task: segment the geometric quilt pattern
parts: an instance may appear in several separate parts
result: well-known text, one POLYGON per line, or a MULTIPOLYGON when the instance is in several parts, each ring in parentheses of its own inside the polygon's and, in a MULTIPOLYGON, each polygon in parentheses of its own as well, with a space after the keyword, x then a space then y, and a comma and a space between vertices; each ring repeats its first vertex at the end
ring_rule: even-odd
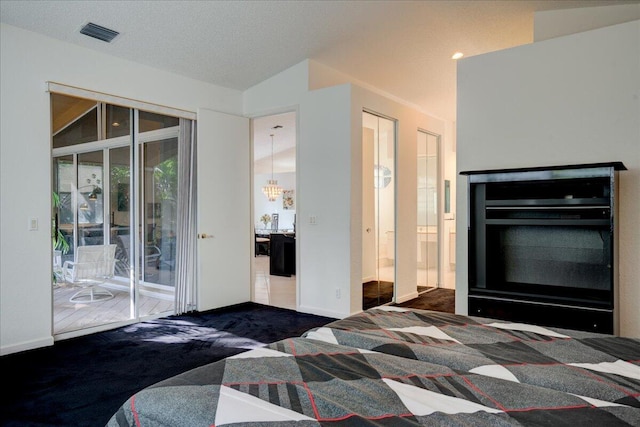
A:
POLYGON ((375 308, 307 332, 301 337, 283 340, 184 373, 142 390, 125 402, 109 421, 108 426, 360 426, 484 425, 488 426, 537 425, 640 426, 640 341, 552 328, 540 328, 486 319, 395 307, 375 308))

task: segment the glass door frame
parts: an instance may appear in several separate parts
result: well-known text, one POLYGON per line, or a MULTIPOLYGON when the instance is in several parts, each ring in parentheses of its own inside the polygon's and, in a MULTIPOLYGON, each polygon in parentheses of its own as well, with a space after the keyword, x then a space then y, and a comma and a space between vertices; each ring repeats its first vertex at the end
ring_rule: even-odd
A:
MULTIPOLYGON (((144 179, 140 175, 140 160, 143 153, 145 143, 179 137, 179 125, 141 133, 137 132, 138 109, 131 109, 134 117, 131 134, 127 135, 57 148, 52 148, 51 158, 53 163, 56 158, 71 156, 74 170, 72 188, 71 203, 73 207, 73 244, 74 252, 78 245, 79 240, 78 221, 78 156, 82 154, 101 151, 103 162, 102 192, 103 196, 103 244, 113 243, 111 239, 111 214, 110 209, 111 203, 110 178, 111 168, 110 149, 129 147, 130 164, 129 193, 130 201, 129 223, 133 232, 129 232, 129 275, 127 284, 122 283, 125 280, 118 275, 111 280, 117 289, 119 281, 124 286, 120 289, 129 291, 129 303, 130 311, 129 318, 121 321, 126 324, 140 320, 139 294, 142 281, 140 276, 144 243, 141 227, 141 218, 146 217, 144 201, 139 198, 145 193, 141 191, 144 179)), ((62 332, 63 335, 73 334, 77 335, 75 332, 62 332)), ((159 314, 167 314, 163 313, 148 313, 152 317, 159 314)), ((99 325, 87 327, 92 330, 99 325)), ((159 284, 149 283, 155 286, 164 286, 159 284)))
MULTIPOLYGON (((392 209, 393 215, 393 242, 392 242, 394 258, 393 267, 393 290, 391 300, 382 304, 382 305, 395 302, 397 297, 397 286, 398 262, 397 257, 398 253, 397 248, 398 208, 398 187, 397 183, 398 169, 398 139, 399 121, 392 117, 364 107, 361 114, 363 118, 365 113, 391 122, 393 126, 393 140, 392 144, 393 150, 393 170, 391 176, 391 183, 393 190, 393 205, 392 209)), ((376 221, 376 249, 376 280, 378 283, 378 303, 380 303, 380 282, 379 243, 380 239, 379 232, 379 217, 376 221)), ((374 152, 374 167, 377 156, 374 152)), ((379 126, 376 131, 379 139, 379 126)), ((379 212, 379 206, 373 207, 379 212)), ((365 166, 363 163, 362 167, 364 171, 365 166)), ((365 128, 363 122, 361 128, 365 128)), ((360 150, 364 150, 363 146, 360 150)))
POLYGON ((443 256, 442 249, 443 241, 442 237, 444 228, 443 224, 444 216, 444 192, 443 169, 442 146, 442 135, 436 133, 419 127, 416 132, 425 134, 427 138, 430 136, 436 138, 436 189, 437 193, 436 200, 436 211, 437 215, 436 226, 436 268, 437 268, 435 289, 440 288, 443 282, 443 270, 442 266, 443 256))
MULTIPOLYGON (((134 274, 136 291, 139 292, 141 283, 148 283, 151 287, 155 287, 166 290, 172 288, 175 293, 175 285, 172 287, 158 283, 144 281, 142 273, 145 266, 143 262, 145 242, 144 233, 146 231, 142 220, 147 218, 147 207, 143 198, 145 194, 144 189, 146 183, 142 168, 146 144, 179 137, 179 126, 175 126, 146 132, 142 133, 138 133, 137 127, 134 132, 135 138, 135 156, 136 160, 133 164, 133 172, 138 179, 130 199, 135 200, 133 212, 134 218, 133 224, 135 228, 138 241, 135 247, 138 253, 134 257, 136 274, 134 274)), ((138 110, 134 109, 135 116, 134 123, 138 124, 138 110)))
POLYGON ((74 188, 72 195, 71 203, 73 207, 73 236, 74 251, 78 244, 78 217, 77 200, 78 182, 77 171, 79 166, 78 161, 78 155, 88 153, 101 151, 103 155, 103 175, 102 179, 103 195, 103 234, 106 245, 107 236, 110 236, 110 219, 109 205, 106 201, 110 195, 106 196, 107 192, 103 189, 108 189, 110 185, 110 177, 109 173, 111 165, 109 153, 109 149, 126 147, 131 145, 131 137, 129 135, 106 140, 97 141, 52 149, 52 160, 60 157, 71 156, 73 160, 74 176, 72 184, 74 188))

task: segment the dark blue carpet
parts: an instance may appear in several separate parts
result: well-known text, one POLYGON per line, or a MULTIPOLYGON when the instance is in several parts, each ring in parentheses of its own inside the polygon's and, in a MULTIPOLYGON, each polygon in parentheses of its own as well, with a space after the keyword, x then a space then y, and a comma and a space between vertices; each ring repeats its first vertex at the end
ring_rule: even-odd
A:
POLYGON ((299 313, 294 311, 250 303, 245 303, 227 308, 148 321, 109 331, 57 342, 53 346, 0 357, 4 396, 0 405, 0 426, 88 426, 93 427, 104 426, 111 416, 126 399, 140 389, 177 374, 240 352, 289 337, 298 336, 309 329, 329 323, 335 319, 299 313))

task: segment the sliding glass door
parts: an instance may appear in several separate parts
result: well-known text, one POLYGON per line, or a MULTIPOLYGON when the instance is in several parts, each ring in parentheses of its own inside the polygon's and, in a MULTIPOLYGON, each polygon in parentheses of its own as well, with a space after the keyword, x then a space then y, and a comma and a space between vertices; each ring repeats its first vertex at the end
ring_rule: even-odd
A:
POLYGON ((55 205, 53 215, 54 235, 65 241, 54 246, 54 334, 58 335, 110 323, 121 322, 156 314, 173 312, 174 302, 177 227, 176 222, 179 118, 173 117, 52 93, 53 188, 55 205), (71 282, 63 274, 65 262, 75 263, 79 246, 115 245, 115 266, 112 277, 101 280, 100 285, 115 296, 109 300, 78 303, 69 299, 68 294, 83 284, 71 282))
MULTIPOLYGON (((177 158, 178 141, 177 137, 146 142, 140 145, 141 160, 140 177, 140 192, 139 239, 144 245, 140 261, 140 278, 141 290, 145 292, 172 296, 175 289, 177 201, 177 171, 178 167, 177 158)), ((153 313, 140 313, 144 315, 153 313)))
POLYGON ((76 189, 77 225, 78 237, 77 246, 105 245, 104 218, 104 201, 103 188, 104 178, 103 174, 104 166, 104 151, 100 150, 81 153, 77 154, 77 185, 76 189))
POLYGON ((61 280, 62 267, 66 261, 73 261, 76 246, 75 229, 76 218, 75 217, 75 190, 76 186, 75 169, 75 157, 71 155, 57 157, 53 159, 53 180, 54 206, 52 218, 53 223, 54 235, 53 279, 56 286, 59 280, 61 280))
POLYGON ((123 283, 128 283, 131 277, 131 250, 132 244, 131 226, 132 220, 130 212, 131 195, 130 191, 131 173, 131 146, 126 146, 109 149, 109 165, 110 189, 108 194, 110 219, 110 243, 116 243, 116 257, 115 276, 123 283))

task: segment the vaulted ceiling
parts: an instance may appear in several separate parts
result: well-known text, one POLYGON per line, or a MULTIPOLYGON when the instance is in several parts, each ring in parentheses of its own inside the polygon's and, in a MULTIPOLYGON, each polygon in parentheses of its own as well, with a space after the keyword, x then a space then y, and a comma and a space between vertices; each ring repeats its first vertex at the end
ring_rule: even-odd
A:
POLYGON ((110 1, 89 0, 55 1, 1 0, 0 17, 2 22, 47 35, 58 39, 225 87, 244 90, 307 58, 314 59, 417 106, 423 111, 448 120, 455 120, 456 63, 450 56, 458 50, 470 56, 532 42, 535 11, 634 3, 638 1, 593 0, 409 1, 191 1, 110 1), (80 34, 79 29, 89 21, 121 32, 111 45, 80 34))
MULTIPOLYGON (((639 0, 603 0, 391 1, 342 0, 278 1, 176 1, 58 0, 54 1, 0 0, 0 18, 2 22, 102 52, 224 87, 245 90, 305 59, 314 59, 407 102, 424 112, 448 120, 456 120, 456 61, 451 59, 453 52, 460 51, 467 57, 533 42, 533 12, 585 7, 638 4, 639 0), (110 44, 79 34, 80 28, 88 21, 117 31, 121 34, 110 44)), ((270 155, 270 133, 273 126, 285 122, 286 126, 275 133, 276 152, 291 151, 295 129, 295 116, 289 115, 254 121, 256 161, 270 155)), ((287 170, 290 160, 282 153, 282 164, 275 164, 277 170, 287 170)), ((263 163, 259 169, 270 169, 263 163)))

